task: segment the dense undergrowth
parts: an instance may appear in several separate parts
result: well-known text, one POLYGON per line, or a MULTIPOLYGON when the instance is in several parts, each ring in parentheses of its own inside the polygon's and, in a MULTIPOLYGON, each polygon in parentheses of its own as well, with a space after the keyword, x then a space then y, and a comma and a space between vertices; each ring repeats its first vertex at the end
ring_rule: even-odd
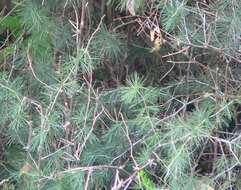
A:
POLYGON ((241 2, 237 0, 109 0, 88 1, 84 0, 49 1, 39 0, 34 1, 14 0, 7 8, 1 5, 0 30, 0 188, 5 190, 16 189, 42 190, 51 189, 115 190, 119 189, 174 190, 238 190, 241 186, 241 32, 241 2))

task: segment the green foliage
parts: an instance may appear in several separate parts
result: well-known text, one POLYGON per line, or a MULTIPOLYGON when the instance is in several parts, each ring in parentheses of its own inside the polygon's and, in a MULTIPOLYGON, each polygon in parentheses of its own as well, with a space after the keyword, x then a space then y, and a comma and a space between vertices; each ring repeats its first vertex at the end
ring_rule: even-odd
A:
POLYGON ((90 49, 94 52, 97 53, 96 51, 98 48, 98 52, 97 56, 100 58, 110 60, 111 62, 120 61, 121 57, 122 58, 124 50, 124 45, 122 41, 123 37, 123 35, 117 33, 112 31, 110 31, 105 27, 107 26, 103 26, 95 37, 94 40, 91 45, 92 48, 90 49))
POLYGON ((187 9, 185 7, 185 1, 181 2, 177 1, 174 1, 174 3, 171 3, 166 6, 165 6, 163 14, 163 24, 165 28, 166 31, 169 32, 174 31, 181 23, 183 17, 187 16, 187 9))
POLYGON ((13 54, 14 52, 14 46, 12 45, 8 45, 7 47, 3 48, 1 53, 0 54, 0 62, 1 60, 3 63, 4 60, 5 55, 6 57, 13 54))
POLYGON ((143 88, 143 84, 144 80, 139 78, 137 74, 136 72, 131 79, 127 81, 127 85, 129 85, 125 88, 123 88, 122 93, 122 101, 123 101, 128 104, 132 104, 132 106, 135 105, 136 101, 136 100, 140 100, 141 96, 141 91, 143 88))
POLYGON ((0 34, 4 32, 7 28, 8 29, 15 35, 13 36, 19 36, 22 32, 21 20, 18 17, 14 16, 8 16, 5 20, 4 17, 0 17, 1 22, 4 18, 4 21, 1 23, 0 28, 0 34))
MULTIPOLYGON (((9 35, 13 38, 16 38, 20 36, 23 32, 23 31, 20 19, 16 16, 8 16, 7 18, 1 17, 0 18, 0 19, 2 23, 0 25, 0 31, 1 39, 0 44, 5 44, 6 46, 7 41, 4 41, 7 39, 2 39, 2 37, 6 38, 7 36, 8 35, 9 35), (10 34, 7 34, 6 33, 6 31, 9 31, 10 34)), ((6 57, 13 54, 14 52, 14 45, 10 44, 5 47, 2 47, 2 51, 0 53, 0 61, 4 61, 4 57, 6 57)))
POLYGON ((17 8, 7 17, 0 27, 0 32, 10 29, 14 36, 10 39, 3 39, 0 60, 0 187, 7 190, 14 189, 54 189, 58 190, 67 189, 89 190, 96 189, 145 189, 149 190, 166 189, 178 190, 213 189, 239 189, 241 155, 240 120, 241 99, 240 92, 240 34, 240 1, 220 0, 206 2, 180 1, 111 0, 102 5, 103 1, 63 1, 21 1, 17 8), (102 21, 100 12, 112 17, 107 27, 102 21), (160 50, 152 51, 157 38, 159 42, 160 50), (99 23, 93 22, 91 18, 95 18, 99 23), (150 36, 154 30, 154 37, 150 36), (206 174, 211 175, 208 180, 206 174))
POLYGON ((139 173, 139 174, 141 178, 142 183, 142 187, 140 188, 144 188, 148 190, 153 190, 154 188, 154 186, 152 182, 147 176, 145 172, 146 171, 141 170, 139 173))

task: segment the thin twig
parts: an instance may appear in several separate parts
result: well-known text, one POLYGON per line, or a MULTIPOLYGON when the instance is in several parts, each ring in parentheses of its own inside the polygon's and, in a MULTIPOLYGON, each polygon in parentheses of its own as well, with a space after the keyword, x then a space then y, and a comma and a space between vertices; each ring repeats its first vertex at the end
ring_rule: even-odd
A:
POLYGON ((105 16, 104 14, 101 18, 100 23, 99 22, 98 26, 95 31, 94 31, 89 39, 85 49, 85 51, 89 51, 88 50, 90 43, 92 40, 94 36, 97 32, 99 30, 100 30, 101 25, 103 20, 105 16))
POLYGON ((81 42, 83 37, 83 33, 85 18, 85 12, 87 7, 86 0, 82 0, 81 4, 82 3, 81 15, 81 19, 79 29, 79 40, 77 49, 80 48, 81 48, 81 42))
POLYGON ((91 174, 92 174, 93 170, 90 169, 88 172, 86 179, 86 181, 85 185, 84 190, 88 190, 88 186, 91 174))
POLYGON ((35 78, 35 79, 48 88, 52 90, 56 91, 58 90, 50 86, 46 83, 40 80, 35 73, 35 72, 32 65, 32 57, 31 57, 29 52, 29 48, 28 46, 27 53, 27 57, 29 64, 29 68, 31 69, 32 73, 35 78))
POLYGON ((130 156, 133 161, 135 165, 135 169, 138 169, 139 167, 137 163, 134 158, 133 153, 133 145, 129 136, 128 127, 125 121, 122 113, 120 113, 120 115, 124 124, 125 128, 126 128, 125 133, 125 134, 130 145, 130 156))

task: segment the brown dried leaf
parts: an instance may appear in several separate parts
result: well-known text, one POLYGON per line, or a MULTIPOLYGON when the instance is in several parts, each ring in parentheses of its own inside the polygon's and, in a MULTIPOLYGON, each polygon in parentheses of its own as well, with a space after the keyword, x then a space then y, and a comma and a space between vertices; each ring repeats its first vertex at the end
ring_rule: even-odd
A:
POLYGON ((132 16, 135 16, 136 15, 135 10, 135 0, 127 0, 127 1, 126 5, 128 10, 132 16))
POLYGON ((210 96, 215 96, 215 94, 213 93, 206 93, 202 96, 206 98, 210 96))
POLYGON ((155 31, 154 30, 150 30, 150 40, 153 41, 154 41, 155 31))
POLYGON ((154 42, 154 49, 157 51, 159 51, 162 44, 162 41, 160 37, 157 37, 154 42))
POLYGON ((214 190, 214 188, 202 182, 198 182, 197 185, 197 189, 200 190, 214 190))
POLYGON ((159 35, 160 33, 160 29, 157 25, 154 29, 154 32, 158 33, 156 34, 159 35))
POLYGON ((30 166, 28 162, 26 162, 20 170, 20 173, 25 173, 29 172, 30 168, 30 166))

